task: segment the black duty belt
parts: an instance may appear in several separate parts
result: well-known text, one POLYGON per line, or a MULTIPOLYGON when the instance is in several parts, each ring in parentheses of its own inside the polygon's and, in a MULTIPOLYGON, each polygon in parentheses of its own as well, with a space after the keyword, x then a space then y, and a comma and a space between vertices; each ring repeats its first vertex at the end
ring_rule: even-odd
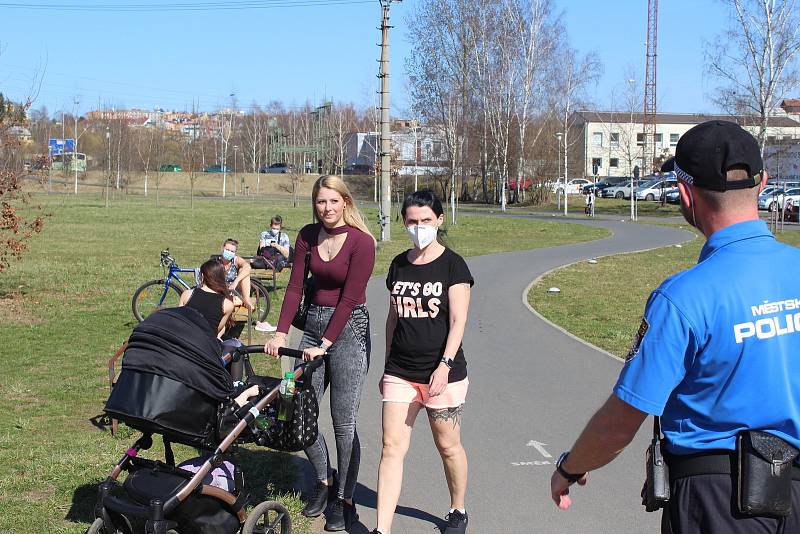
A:
MULTIPOLYGON (((685 455, 666 454, 666 458, 669 469, 670 479, 674 480, 696 475, 715 474, 733 474, 737 472, 737 456, 734 451, 722 450, 711 450, 700 453, 685 455)), ((800 482, 800 466, 792 465, 792 480, 800 482)))

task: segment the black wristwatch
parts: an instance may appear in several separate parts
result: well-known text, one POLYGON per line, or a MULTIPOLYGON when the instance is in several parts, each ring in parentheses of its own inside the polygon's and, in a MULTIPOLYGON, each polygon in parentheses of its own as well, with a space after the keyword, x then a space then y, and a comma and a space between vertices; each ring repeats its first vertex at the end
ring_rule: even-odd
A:
POLYGON ((568 458, 569 452, 563 452, 559 457, 556 463, 556 468, 557 472, 571 484, 576 482, 582 478, 586 475, 586 473, 578 474, 572 474, 566 471, 562 466, 563 462, 568 458))
POLYGON ((442 357, 439 362, 443 362, 450 369, 452 369, 454 365, 454 359, 446 357, 447 356, 442 356, 442 357))

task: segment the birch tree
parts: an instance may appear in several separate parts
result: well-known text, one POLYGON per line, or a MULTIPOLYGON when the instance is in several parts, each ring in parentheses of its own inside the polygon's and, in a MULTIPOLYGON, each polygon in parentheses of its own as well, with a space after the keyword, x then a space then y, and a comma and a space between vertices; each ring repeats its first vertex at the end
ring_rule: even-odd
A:
POLYGON ((731 114, 746 114, 755 116, 758 126, 757 140, 763 151, 770 116, 774 113, 779 98, 787 96, 797 87, 799 81, 796 60, 797 53, 800 48, 800 14, 796 0, 721 0, 731 15, 727 30, 706 46, 706 69, 721 82, 714 100, 731 114))

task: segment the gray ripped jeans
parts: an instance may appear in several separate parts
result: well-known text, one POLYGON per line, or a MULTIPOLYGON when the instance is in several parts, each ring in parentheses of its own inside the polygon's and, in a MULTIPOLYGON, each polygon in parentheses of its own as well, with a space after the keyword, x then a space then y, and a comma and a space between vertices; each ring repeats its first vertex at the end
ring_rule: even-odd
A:
MULTIPOLYGON (((325 365, 314 371, 311 383, 320 402, 326 390, 330 386, 330 407, 336 445, 339 482, 338 498, 351 499, 356 485, 360 461, 360 445, 356 428, 356 421, 363 387, 369 365, 370 351, 369 318, 366 306, 360 305, 355 307, 344 328, 325 356, 325 365)), ((300 349, 319 345, 323 334, 334 311, 333 307, 316 306, 312 304, 309 309, 304 335, 300 344, 300 349)), ((304 451, 314 467, 319 480, 328 479, 332 473, 327 445, 323 434, 319 433, 317 441, 304 451)))

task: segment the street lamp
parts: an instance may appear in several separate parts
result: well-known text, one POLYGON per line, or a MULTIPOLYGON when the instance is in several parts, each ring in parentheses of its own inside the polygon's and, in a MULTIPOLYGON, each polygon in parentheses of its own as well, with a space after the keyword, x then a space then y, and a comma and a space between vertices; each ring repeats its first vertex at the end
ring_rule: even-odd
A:
MULTIPOLYGON (((234 145, 233 147, 234 151, 234 158, 233 167, 234 179, 235 181, 235 176, 237 172, 237 163, 239 146, 238 145, 234 145)), ((234 183, 234 188, 236 193, 236 187, 234 183)))
POLYGON ((111 174, 111 153, 110 128, 106 125, 105 134, 106 141, 107 147, 107 174, 105 186, 105 207, 107 208, 109 204, 109 186, 111 174))
POLYGON ((419 152, 418 131, 419 125, 415 120, 414 129, 414 186, 415 193, 418 189, 418 168, 419 152))
MULTIPOLYGON (((561 147, 562 133, 558 131, 555 135, 557 142, 558 146, 557 151, 557 170, 558 168, 556 188, 558 192, 559 190, 558 185, 560 184, 561 176, 561 147)), ((564 185, 563 192, 565 199, 565 205, 566 203, 566 179, 564 185)), ((558 196, 558 210, 561 206, 561 193, 558 196)))

